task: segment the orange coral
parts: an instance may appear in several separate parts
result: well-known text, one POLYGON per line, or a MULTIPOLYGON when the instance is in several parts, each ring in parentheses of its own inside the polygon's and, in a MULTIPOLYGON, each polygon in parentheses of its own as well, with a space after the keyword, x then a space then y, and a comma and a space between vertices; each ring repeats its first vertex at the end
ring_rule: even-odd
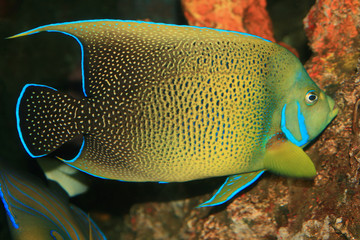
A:
POLYGON ((220 29, 231 30, 242 32, 246 32, 252 34, 274 41, 274 38, 272 30, 272 24, 269 16, 266 10, 266 0, 182 0, 185 15, 190 25, 218 28, 220 29))
POLYGON ((329 72, 334 72, 339 67, 351 68, 356 66, 357 57, 352 49, 358 47, 360 14, 360 1, 344 0, 339 1, 327 0, 319 0, 317 4, 311 9, 304 21, 306 32, 310 42, 310 46, 313 51, 315 56, 312 60, 312 64, 309 70, 310 75, 314 78, 318 78, 322 76, 325 69, 329 72))
MULTIPOLYGON (((274 36, 272 28, 272 23, 269 15, 266 9, 266 0, 182 0, 183 10, 184 8, 184 14, 190 25, 215 28, 249 33, 275 42, 274 36)), ((278 43, 287 48, 298 56, 296 50, 289 46, 283 43, 278 43)))

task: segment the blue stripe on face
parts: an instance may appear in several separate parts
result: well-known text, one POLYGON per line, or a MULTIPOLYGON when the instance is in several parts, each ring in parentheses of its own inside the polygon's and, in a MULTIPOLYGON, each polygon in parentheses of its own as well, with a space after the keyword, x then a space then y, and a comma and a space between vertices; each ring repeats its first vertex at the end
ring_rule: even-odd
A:
POLYGON ((20 123, 19 110, 21 101, 25 92, 28 87, 33 86, 40 87, 44 87, 52 89, 56 91, 58 91, 57 90, 51 87, 45 85, 33 84, 26 84, 23 88, 18 98, 16 106, 16 114, 17 128, 20 139, 23 146, 26 151, 32 158, 36 158, 41 157, 47 155, 45 154, 39 155, 35 155, 31 153, 25 142, 23 138, 23 135, 20 127, 20 123))
POLYGON ((286 116, 285 112, 286 110, 286 103, 284 106, 282 110, 281 119, 281 129, 289 141, 300 147, 306 144, 309 140, 309 136, 306 128, 305 119, 301 111, 299 102, 297 102, 298 110, 297 115, 300 133, 302 139, 299 141, 295 138, 291 132, 286 127, 286 116))

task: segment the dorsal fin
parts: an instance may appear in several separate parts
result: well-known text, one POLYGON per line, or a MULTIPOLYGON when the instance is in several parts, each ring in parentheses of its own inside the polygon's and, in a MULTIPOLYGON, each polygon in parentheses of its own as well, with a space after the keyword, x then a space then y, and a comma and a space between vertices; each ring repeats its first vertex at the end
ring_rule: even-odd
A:
MULTIPOLYGON (((141 84, 145 87, 161 78, 168 78, 168 75, 185 71, 184 69, 179 69, 180 65, 184 66, 190 63, 182 61, 187 53, 185 49, 197 47, 196 41, 201 42, 205 40, 215 43, 221 40, 221 37, 226 36, 227 41, 232 37, 238 39, 241 37, 252 38, 256 41, 265 42, 270 42, 268 40, 248 34, 230 31, 186 26, 180 26, 147 22, 135 21, 111 20, 90 20, 47 25, 30 30, 13 36, 8 38, 14 38, 33 34, 44 31, 51 32, 58 32, 66 34, 76 39, 81 46, 82 54, 82 63, 83 91, 85 96, 97 96, 97 99, 112 93, 114 80, 119 91, 125 93, 134 91, 141 84), (174 63, 177 61, 182 63, 179 65, 174 63), (173 54, 175 49, 178 54, 173 54)), ((187 67, 193 68, 193 65, 187 67)))

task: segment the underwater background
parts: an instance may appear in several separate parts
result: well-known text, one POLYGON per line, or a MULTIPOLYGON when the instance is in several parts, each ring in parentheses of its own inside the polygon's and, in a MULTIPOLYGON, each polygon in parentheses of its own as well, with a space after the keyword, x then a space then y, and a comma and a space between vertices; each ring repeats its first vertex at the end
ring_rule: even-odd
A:
MULTIPOLYGON (((291 239, 299 236, 309 240, 318 235, 322 239, 360 239, 359 207, 348 208, 360 202, 358 191, 358 136, 352 133, 353 108, 359 92, 359 76, 357 68, 359 40, 359 1, 335 1, 331 4, 327 1, 268 0, 266 8, 272 23, 272 29, 276 42, 283 43, 297 54, 315 81, 336 99, 343 113, 308 151, 312 158, 318 159, 316 165, 321 170, 315 181, 291 180, 268 174, 264 177, 266 181, 261 182, 254 188, 245 191, 246 197, 241 197, 226 205, 213 208, 195 209, 197 205, 214 192, 223 183, 224 177, 183 183, 159 184, 155 183, 127 183, 86 177, 91 189, 87 193, 73 198, 72 202, 90 215, 109 239, 291 239), (307 16, 307 35, 316 37, 310 39, 310 49, 303 20, 307 16), (326 34, 315 27, 316 23, 322 21, 326 34), (344 36, 344 39, 336 39, 333 35, 344 36), (308 13, 312 7, 313 14, 308 13)), ((106 0, 58 1, 0 0, 0 159, 16 167, 40 176, 42 173, 35 160, 30 158, 23 149, 16 130, 15 107, 18 96, 25 83, 45 84, 75 95, 81 94, 80 46, 71 38, 61 34, 40 34, 18 39, 4 39, 9 36, 45 24, 88 19, 117 19, 140 20, 177 24, 189 24, 185 12, 190 12, 192 7, 196 8, 195 1, 165 0, 106 0)), ((0 239, 9 239, 5 211, 0 209, 0 239)), ((226 1, 210 1, 206 4, 225 4, 226 1)), ((234 1, 238 4, 248 4, 252 1, 234 1)))

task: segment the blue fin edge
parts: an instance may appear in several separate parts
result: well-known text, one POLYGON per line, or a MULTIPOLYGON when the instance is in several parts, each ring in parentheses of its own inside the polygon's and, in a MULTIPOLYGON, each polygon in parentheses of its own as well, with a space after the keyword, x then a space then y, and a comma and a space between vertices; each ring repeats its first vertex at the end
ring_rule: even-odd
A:
MULTIPOLYGON (((144 23, 150 25, 161 25, 170 26, 181 27, 197 29, 204 29, 213 30, 221 32, 234 33, 257 38, 271 43, 273 42, 269 40, 252 34, 241 32, 229 30, 220 29, 205 27, 196 26, 184 25, 180 25, 164 23, 160 23, 143 21, 131 20, 111 19, 93 19, 89 20, 82 20, 65 22, 52 24, 49 24, 34 28, 30 30, 19 33, 20 34, 26 34, 27 32, 36 31, 27 35, 30 35, 35 34, 41 31, 41 28, 45 27, 63 25, 79 23, 95 22, 106 21, 114 22, 131 23, 144 23), (39 29, 39 31, 35 30, 39 29)), ((62 31, 56 31, 62 33, 69 34, 62 31)))
POLYGON ((207 201, 203 203, 196 207, 198 208, 203 207, 214 206, 222 204, 227 201, 233 197, 238 193, 252 184, 259 179, 261 175, 266 171, 264 170, 257 174, 257 176, 253 177, 255 178, 239 188, 235 191, 225 200, 224 201, 213 204, 207 204, 209 203, 214 200, 214 199, 221 191, 226 185, 229 179, 229 176, 224 183, 213 196, 212 198, 207 201), (204 206, 205 205, 207 206, 204 206))
POLYGON ((95 228, 96 229, 98 234, 105 240, 107 239, 105 235, 95 222, 90 216, 86 215, 84 211, 78 207, 74 206, 78 209, 76 210, 70 203, 70 209, 78 214, 81 214, 82 217, 89 220, 91 224, 90 225, 89 227, 91 227, 91 226, 95 228))
MULTIPOLYGON (((66 32, 54 30, 47 30, 47 32, 57 32, 62 33, 69 36, 73 38, 77 41, 80 46, 81 50, 81 63, 82 81, 82 87, 83 93, 85 97, 88 97, 88 94, 86 93, 85 86, 85 81, 84 64, 84 50, 83 45, 79 39, 75 36, 66 32)), ((46 26, 50 26, 52 25, 48 25, 46 26)), ((53 25, 55 25, 54 23, 53 25)))
POLYGON ((82 145, 81 146, 79 151, 75 157, 71 159, 67 160, 68 159, 63 159, 57 156, 56 157, 56 158, 65 162, 66 163, 71 163, 76 161, 80 156, 84 148, 85 142, 85 138, 83 137, 82 145))
POLYGON ((304 115, 301 112, 300 105, 298 101, 297 100, 298 111, 297 113, 299 128, 302 139, 300 141, 296 139, 290 131, 286 126, 286 114, 285 116, 286 106, 288 104, 285 104, 282 110, 281 119, 281 129, 289 141, 300 147, 308 143, 309 139, 309 135, 306 128, 305 119, 304 115))
MULTIPOLYGON (((206 29, 213 30, 221 32, 235 33, 251 37, 253 37, 261 39, 267 42, 271 42, 272 44, 272 41, 266 39, 255 35, 234 31, 218 29, 203 27, 194 26, 182 25, 159 23, 141 21, 127 20, 105 19, 104 19, 93 19, 95 20, 91 20, 73 21, 60 23, 44 25, 24 32, 18 34, 26 34, 27 32, 31 32, 33 33, 27 35, 32 35, 40 32, 41 28, 54 26, 71 24, 78 23, 94 22, 105 21, 117 22, 130 23, 136 22, 137 23, 145 23, 149 25, 162 25, 171 26, 182 27, 198 29, 206 29), (35 30, 39 29, 39 31, 35 30)), ((82 81, 83 93, 85 97, 88 97, 88 94, 86 93, 85 84, 84 61, 84 50, 83 45, 79 39, 74 35, 63 31, 55 30, 45 30, 48 32, 57 32, 65 34, 72 37, 77 41, 80 46, 81 50, 81 61, 82 77, 82 81)))
POLYGON ((2 191, 1 184, 0 185, 0 198, 1 198, 7 214, 13 227, 18 230, 19 226, 16 222, 14 217, 11 212, 8 204, 6 200, 2 191))
MULTIPOLYGON (((19 191, 22 195, 27 197, 28 198, 33 202, 35 202, 44 209, 55 219, 57 219, 57 222, 55 222, 45 214, 35 208, 32 207, 22 202, 18 199, 13 196, 9 190, 8 191, 9 196, 10 196, 17 202, 21 205, 25 207, 46 219, 51 222, 55 225, 61 227, 70 239, 70 234, 66 227, 60 222, 53 212, 52 212, 40 202, 35 199, 31 196, 23 191, 15 185, 12 181, 8 180, 9 184, 11 185, 19 191)), ((19 182, 19 184, 26 186, 39 195, 42 196, 42 194, 37 190, 33 188, 38 186, 32 185, 34 183, 26 184, 22 182, 20 177, 13 175, 10 176, 15 179, 19 182)), ((46 191, 42 190, 42 192, 50 197, 57 206, 57 207, 61 208, 60 204, 58 202, 58 198, 53 196, 50 190, 47 194, 46 191)), ((67 219, 60 213, 60 214, 65 220, 75 233, 77 237, 78 240, 79 238, 78 232, 73 228, 73 227, 67 219)), ((25 209, 21 209, 21 211, 25 212, 32 215, 34 214, 25 209)))
POLYGON ((41 87, 45 87, 57 91, 57 89, 45 85, 35 84, 26 84, 23 88, 18 98, 16 106, 16 116, 17 128, 20 139, 23 146, 26 151, 32 158, 36 158, 41 157, 46 155, 48 154, 36 155, 32 154, 25 142, 23 138, 23 135, 20 126, 20 122, 19 109, 22 98, 27 88, 31 86, 41 87))
MULTIPOLYGON (((80 149, 78 153, 74 158, 69 160, 63 159, 57 156, 55 156, 55 157, 71 167, 76 169, 89 175, 95 177, 108 180, 114 180, 114 179, 110 179, 105 177, 99 176, 95 174, 87 172, 86 170, 82 169, 71 164, 72 163, 76 161, 80 156, 83 150, 84 150, 85 142, 85 137, 83 137, 83 141, 80 149)), ((118 181, 126 182, 128 181, 118 180, 116 179, 118 181)))

